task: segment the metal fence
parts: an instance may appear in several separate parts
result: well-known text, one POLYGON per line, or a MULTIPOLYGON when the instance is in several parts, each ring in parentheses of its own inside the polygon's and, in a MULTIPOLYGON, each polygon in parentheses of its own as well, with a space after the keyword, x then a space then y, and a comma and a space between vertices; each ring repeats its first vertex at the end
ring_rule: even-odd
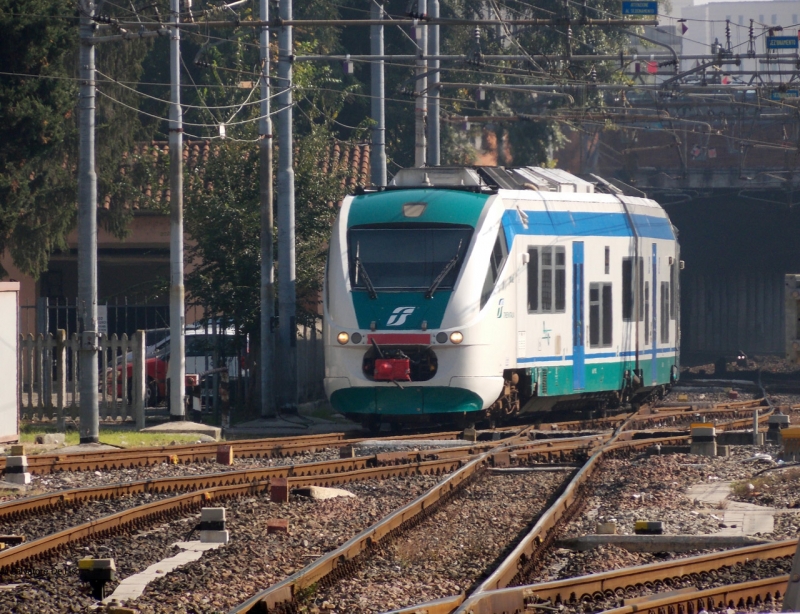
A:
MULTIPOLYGON (((53 421, 62 429, 68 420, 77 418, 80 400, 80 372, 78 356, 79 344, 78 336, 74 333, 68 337, 65 330, 60 330, 54 335, 20 335, 18 359, 20 418, 33 421, 53 421)), ((133 421, 139 429, 144 427, 145 383, 145 336, 142 330, 130 338, 104 335, 100 337, 99 407, 100 419, 108 421, 133 421)))
MULTIPOLYGON (((23 419, 48 415, 77 415, 80 377, 77 356, 78 300, 41 298, 35 304, 21 305, 20 330, 29 333, 21 336, 20 357, 22 387, 20 414, 23 419), (63 362, 57 360, 57 337, 64 332, 63 362)), ((235 412, 258 402, 253 385, 260 369, 250 367, 250 339, 237 334, 226 316, 208 317, 198 306, 187 309, 186 350, 187 374, 203 374, 228 365, 230 406, 235 412)), ((145 361, 169 349, 169 309, 167 305, 129 302, 124 299, 98 306, 98 314, 107 345, 99 362, 101 386, 105 385, 108 369, 126 360, 137 331, 144 331, 145 361)), ((323 399, 324 356, 321 324, 319 320, 314 326, 298 325, 297 353, 298 375, 298 403, 323 399)), ((221 419, 220 375, 218 371, 200 379, 200 415, 218 423, 221 419)), ((111 401, 114 391, 105 390, 100 415, 127 418, 130 410, 112 409, 110 405, 121 405, 125 396, 121 392, 111 401)), ((152 406, 167 400, 161 388, 154 391, 145 373, 145 389, 152 406)), ((122 379, 127 378, 127 370, 123 368, 122 379)))

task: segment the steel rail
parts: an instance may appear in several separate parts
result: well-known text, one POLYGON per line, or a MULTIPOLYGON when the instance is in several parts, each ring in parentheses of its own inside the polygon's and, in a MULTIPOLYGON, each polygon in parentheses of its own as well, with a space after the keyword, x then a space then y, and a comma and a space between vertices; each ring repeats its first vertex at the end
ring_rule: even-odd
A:
MULTIPOLYGON (((30 473, 41 474, 62 471, 85 471, 136 467, 177 461, 181 463, 201 462, 215 459, 219 445, 232 445, 235 458, 248 458, 290 456, 305 452, 313 452, 332 447, 340 447, 366 441, 386 439, 396 440, 421 439, 433 439, 452 440, 461 437, 462 431, 449 431, 440 433, 409 435, 382 438, 372 437, 350 438, 343 432, 316 435, 244 440, 233 440, 229 442, 214 442, 173 446, 138 447, 119 450, 70 453, 53 453, 28 456, 28 465, 30 473)), ((5 457, 0 457, 0 470, 5 468, 5 457)))
MULTIPOLYGON (((605 611, 604 614, 628 614, 639 613, 658 614, 662 612, 695 612, 707 608, 723 609, 725 606, 740 609, 750 607, 773 600, 785 592, 789 577, 787 574, 775 577, 735 584, 689 593, 666 596, 605 611)), ((482 614, 489 611, 480 611, 476 610, 473 614, 482 614)))
MULTIPOLYGON (((292 603, 300 592, 323 580, 330 582, 353 571, 357 566, 356 558, 367 554, 371 546, 396 531, 400 531, 407 523, 418 522, 423 513, 430 513, 442 500, 442 494, 449 494, 458 485, 463 485, 469 476, 474 474, 502 455, 509 453, 513 446, 502 445, 493 450, 480 455, 444 481, 420 497, 364 531, 336 550, 315 561, 305 568, 258 594, 231 610, 230 614, 270 611, 288 602, 292 603)), ((620 443, 620 447, 639 448, 649 446, 658 441, 682 440, 686 437, 639 440, 620 443)), ((587 452, 592 452, 587 463, 577 474, 585 472, 587 467, 593 466, 593 459, 597 458, 597 451, 588 447, 587 452)), ((594 437, 590 445, 601 443, 606 447, 605 438, 594 437)), ((440 603, 437 608, 447 608, 447 603, 440 603)))
MULTIPOLYGON (((213 500, 222 500, 266 491, 270 485, 268 479, 262 481, 211 487, 164 499, 85 523, 45 537, 0 551, 0 572, 4 572, 27 561, 38 560, 59 548, 88 538, 106 535, 122 528, 134 525, 141 521, 164 518, 169 514, 185 513, 187 509, 195 510, 213 500)), ((469 457, 462 457, 364 469, 335 475, 303 476, 288 479, 288 487, 330 484, 335 479, 335 483, 420 474, 442 474, 455 471, 470 461, 469 457)), ((478 458, 490 459, 490 453, 485 453, 478 458)))
MULTIPOLYGON (((305 478, 321 486, 347 481, 347 475, 351 472, 391 466, 400 466, 434 460, 463 459, 474 456, 497 446, 499 442, 481 442, 458 447, 417 451, 406 451, 290 465, 254 468, 194 476, 179 476, 57 491, 10 501, 0 504, 0 520, 16 520, 32 514, 48 512, 92 500, 105 500, 144 493, 184 492, 238 484, 254 483, 276 478, 305 478)), ((516 457, 538 462, 562 462, 570 458, 570 453, 579 449, 588 449, 594 441, 601 441, 602 435, 555 439, 542 439, 516 444, 506 441, 516 457)))
POLYGON ((323 580, 335 580, 339 574, 346 574, 354 570, 361 555, 365 555, 382 540, 422 519, 437 509, 439 505, 450 498, 480 472, 488 467, 492 453, 486 452, 475 458, 424 494, 358 534, 336 549, 328 553, 282 581, 257 594, 231 610, 231 614, 268 611, 286 602, 292 602, 300 592, 323 580))
POLYGON ((659 582, 680 580, 688 577, 707 574, 724 567, 755 560, 767 560, 793 556, 797 547, 798 539, 792 539, 773 543, 751 546, 658 563, 626 568, 567 579, 501 589, 484 593, 477 599, 475 613, 484 613, 523 610, 529 601, 548 602, 552 604, 580 602, 588 598, 603 598, 619 595, 619 591, 635 590, 659 582))

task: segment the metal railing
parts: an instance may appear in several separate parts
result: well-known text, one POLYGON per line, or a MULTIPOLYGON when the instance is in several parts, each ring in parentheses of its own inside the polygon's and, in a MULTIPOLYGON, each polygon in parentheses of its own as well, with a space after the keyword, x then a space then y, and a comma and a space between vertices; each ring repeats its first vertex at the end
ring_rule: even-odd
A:
MULTIPOLYGON (((79 342, 76 332, 69 336, 63 329, 54 334, 20 335, 18 362, 18 391, 20 419, 54 421, 62 430, 67 420, 78 418, 80 397, 80 373, 78 356, 79 342)), ((132 336, 102 335, 99 340, 100 355, 99 394, 99 411, 101 420, 133 421, 139 429, 144 427, 145 381, 145 331, 138 331, 132 336)))

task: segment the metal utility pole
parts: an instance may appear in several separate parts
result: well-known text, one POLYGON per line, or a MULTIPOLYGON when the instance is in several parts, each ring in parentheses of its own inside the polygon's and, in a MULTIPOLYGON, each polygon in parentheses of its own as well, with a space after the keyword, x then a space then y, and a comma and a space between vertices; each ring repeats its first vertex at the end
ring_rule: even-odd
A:
MULTIPOLYGON (((371 184, 378 186, 385 186, 387 182, 386 155, 385 150, 385 95, 384 72, 384 60, 371 62, 371 110, 372 118, 376 123, 372 131, 372 140, 370 154, 371 184)), ((370 26, 371 48, 371 55, 382 57, 384 53, 384 29, 382 25, 370 26)), ((383 6, 378 4, 377 0, 372 0, 371 9, 371 20, 378 20, 383 19, 383 6)))
MULTIPOLYGON (((440 94, 438 86, 440 79, 439 67, 440 63, 438 59, 430 60, 428 65, 430 72, 428 87, 428 128, 427 133, 428 143, 427 166, 439 166, 441 162, 440 135, 440 94)), ((436 57, 439 55, 439 25, 432 25, 430 29, 428 40, 428 55, 436 57)), ((440 14, 440 0, 428 0, 430 10, 429 15, 431 19, 438 19, 440 14)))
MULTIPOLYGON (((282 369, 279 393, 279 407, 294 410, 297 404, 296 322, 295 217, 293 158, 292 99, 292 59, 293 50, 291 26, 282 26, 279 36, 278 86, 282 91, 278 99, 278 111, 277 115, 279 146, 278 175, 278 228, 279 332, 276 351, 282 369)), ((289 21, 292 17, 292 0, 279 0, 279 18, 289 21)))
POLYGON ((169 132, 170 178, 170 350, 169 370, 170 390, 170 420, 181 421, 185 419, 185 361, 184 314, 184 265, 183 242, 183 193, 182 170, 183 155, 182 122, 182 110, 180 104, 180 30, 179 26, 180 0, 170 0, 171 23, 173 24, 170 40, 170 59, 171 93, 169 132))
POLYGON ((93 39, 95 6, 93 0, 82 0, 81 5, 80 30, 80 104, 79 108, 78 241, 79 304, 78 311, 80 338, 79 362, 80 372, 80 444, 99 442, 97 302, 97 181, 95 165, 95 48, 93 39))
MULTIPOLYGON (((269 56, 269 28, 263 27, 260 34, 261 84, 261 98, 259 130, 259 164, 261 231, 261 280, 260 291, 261 313, 261 340, 260 363, 261 389, 261 417, 275 417, 274 397, 274 341, 272 330, 275 297, 273 253, 273 184, 272 165, 273 139, 269 97, 270 93, 269 74, 270 67, 269 56)), ((268 0, 259 0, 260 19, 268 22, 268 0)))
MULTIPOLYGON (((417 52, 417 78, 415 84, 415 167, 423 167, 426 162, 426 125, 427 99, 427 78, 423 76, 427 71, 427 62, 424 58, 427 53, 428 26, 422 21, 417 21, 415 28, 415 40, 418 47, 417 52)), ((418 12, 424 15, 426 12, 427 0, 418 0, 418 12)))

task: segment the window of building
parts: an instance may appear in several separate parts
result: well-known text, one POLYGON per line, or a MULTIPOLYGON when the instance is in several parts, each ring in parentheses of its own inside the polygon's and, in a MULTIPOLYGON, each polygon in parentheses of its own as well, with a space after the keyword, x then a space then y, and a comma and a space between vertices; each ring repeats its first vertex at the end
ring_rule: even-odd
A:
POLYGON ((772 14, 771 17, 771 23, 772 25, 776 25, 777 23, 777 16, 776 14, 772 14))
POLYGON ((504 231, 501 226, 492 251, 481 297, 481 309, 485 306, 491 295, 505 263, 508 253, 507 245, 504 231))
POLYGON ((644 282, 644 323, 645 341, 645 345, 649 345, 650 339, 650 328, 651 324, 650 319, 650 305, 649 282, 644 282))
POLYGON ((744 17, 743 15, 739 15, 738 18, 738 25, 744 25, 744 17))
POLYGON ((636 285, 635 283, 634 270, 635 258, 623 258, 622 265, 622 306, 623 320, 627 321, 631 321, 635 319, 634 313, 636 313, 640 322, 643 316, 642 308, 643 302, 643 258, 638 257, 638 273, 639 281, 638 285, 639 293, 639 301, 635 300, 636 285))
POLYGON ((612 283, 591 283, 589 290, 589 339, 590 347, 610 347, 612 343, 612 283))
POLYGON ((605 248, 604 269, 605 274, 609 274, 610 270, 610 249, 607 245, 605 248))
POLYGON ((796 14, 792 14, 792 25, 797 25, 798 23, 798 15, 796 14))
POLYGON ((765 23, 764 16, 763 14, 759 14, 758 17, 758 22, 763 25, 765 23))
POLYGON ((565 312, 566 285, 565 248, 556 246, 529 247, 528 278, 528 311, 540 313, 565 312))
POLYGON ((660 321, 660 340, 663 345, 669 343, 670 311, 670 282, 661 282, 660 321))

